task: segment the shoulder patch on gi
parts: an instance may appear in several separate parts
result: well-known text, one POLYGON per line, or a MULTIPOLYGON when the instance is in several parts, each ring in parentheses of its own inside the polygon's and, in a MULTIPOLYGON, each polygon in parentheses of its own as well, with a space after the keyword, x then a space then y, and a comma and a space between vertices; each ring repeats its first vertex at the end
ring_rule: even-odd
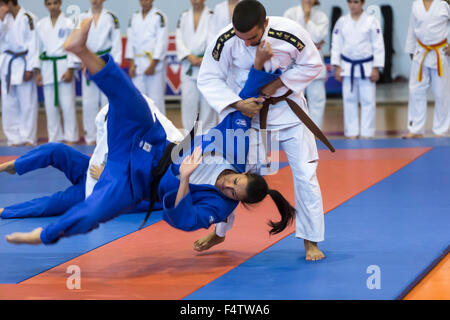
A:
POLYGON ((231 29, 221 35, 217 40, 212 53, 213 58, 217 61, 221 60, 220 59, 220 56, 225 44, 225 42, 232 38, 234 35, 235 37, 235 32, 234 28, 231 28, 231 29))
POLYGON ((209 10, 210 15, 211 14, 214 14, 214 11, 213 10, 209 10))
POLYGON ((119 21, 116 15, 115 15, 111 12, 108 11, 108 15, 109 13, 113 19, 114 25, 115 25, 115 29, 119 29, 120 27, 119 21))
POLYGON ((288 42, 297 48, 300 52, 304 49, 305 45, 299 38, 292 34, 284 31, 281 31, 270 28, 268 34, 268 36, 288 42))
POLYGON ((178 19, 177 25, 177 29, 180 28, 181 24, 181 20, 184 14, 188 12, 188 10, 184 10, 186 11, 183 11, 180 15, 178 19))
POLYGON ((27 17, 30 29, 30 30, 34 30, 34 23, 33 19, 29 13, 25 13, 26 18, 27 17))
POLYGON ((165 21, 164 17, 160 12, 156 12, 156 14, 160 16, 160 26, 161 28, 165 27, 165 21))

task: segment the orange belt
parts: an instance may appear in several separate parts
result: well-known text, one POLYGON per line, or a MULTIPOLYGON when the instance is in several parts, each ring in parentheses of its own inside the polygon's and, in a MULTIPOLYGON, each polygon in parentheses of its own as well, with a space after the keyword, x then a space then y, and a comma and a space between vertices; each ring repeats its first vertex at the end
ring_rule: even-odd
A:
POLYGON ((422 58, 420 65, 418 77, 418 81, 421 82, 422 80, 422 74, 423 64, 428 53, 433 50, 436 52, 437 58, 437 71, 439 76, 442 77, 443 75, 443 70, 442 61, 439 50, 447 45, 447 39, 444 39, 443 41, 437 44, 431 45, 425 45, 418 40, 417 41, 420 46, 425 49, 425 52, 422 58))

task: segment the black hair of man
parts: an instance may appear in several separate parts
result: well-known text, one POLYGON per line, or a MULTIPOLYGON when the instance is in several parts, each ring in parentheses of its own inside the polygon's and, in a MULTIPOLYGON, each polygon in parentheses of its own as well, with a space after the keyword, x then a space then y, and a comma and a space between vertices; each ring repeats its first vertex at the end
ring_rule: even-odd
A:
POLYGON ((234 27, 238 32, 245 33, 257 26, 264 29, 264 25, 266 18, 266 11, 263 5, 259 1, 253 0, 243 0, 237 4, 233 12, 232 22, 234 27))

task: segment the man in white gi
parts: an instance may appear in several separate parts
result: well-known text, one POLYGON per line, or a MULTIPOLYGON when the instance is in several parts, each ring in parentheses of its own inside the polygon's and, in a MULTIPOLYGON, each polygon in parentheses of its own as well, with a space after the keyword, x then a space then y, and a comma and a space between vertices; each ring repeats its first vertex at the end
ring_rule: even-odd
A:
POLYGON ((450 26, 450 0, 417 0, 413 2, 405 50, 411 57, 412 62, 410 74, 409 87, 408 126, 409 133, 405 138, 422 138, 425 131, 425 127, 427 111, 427 91, 431 83, 435 101, 433 125, 433 133, 437 136, 444 136, 449 129, 450 119, 450 48, 448 39, 450 26))
POLYGON ((128 37, 125 56, 130 63, 129 74, 137 88, 144 94, 152 98, 156 105, 164 115, 165 113, 166 64, 165 61, 168 45, 168 24, 166 15, 162 12, 153 6, 153 0, 140 0, 142 10, 137 12, 132 16, 128 30, 128 37))
MULTIPOLYGON (((93 16, 94 21, 89 32, 87 43, 88 48, 99 55, 110 53, 116 63, 120 65, 122 62, 122 41, 119 20, 114 14, 103 7, 104 0, 90 0, 91 6, 90 11, 80 14, 80 21, 93 16)), ((83 125, 85 133, 85 140, 87 144, 95 144, 96 135, 95 118, 101 106, 107 104, 107 99, 94 83, 90 82, 83 71, 82 86, 83 120, 83 125)))
POLYGON ((38 66, 38 45, 36 29, 36 17, 30 12, 20 6, 17 0, 0 0, 0 42, 2 45, 2 51, 0 59, 2 94, 2 118, 3 130, 6 136, 8 146, 29 145, 35 145, 37 137, 37 110, 38 106, 37 95, 37 87, 33 80, 34 74, 33 70, 38 66))
MULTIPOLYGON (((297 22, 309 32, 312 39, 320 51, 325 42, 325 38, 328 36, 329 20, 326 14, 318 8, 320 4, 318 0, 301 0, 301 4, 287 10, 283 16, 297 22)), ((316 123, 318 127, 322 127, 324 113, 326 102, 326 90, 325 86, 326 72, 325 64, 320 74, 306 89, 305 93, 306 93, 311 119, 316 123)))
POLYGON ((64 141, 69 145, 77 143, 79 139, 78 125, 76 116, 75 103, 76 96, 75 91, 74 71, 77 67, 73 56, 64 51, 63 44, 72 31, 72 21, 61 12, 60 8, 62 4, 62 0, 45 0, 45 4, 51 15, 39 20, 37 28, 40 45, 40 52, 41 68, 35 70, 36 78, 36 84, 43 87, 49 142, 59 142, 64 141), (61 125, 60 112, 60 108, 62 112, 64 124, 64 131, 61 125))
MULTIPOLYGON (((298 24, 289 19, 278 17, 266 17, 265 7, 259 2, 254 0, 243 0, 236 7, 233 14, 233 25, 228 25, 208 48, 201 66, 198 81, 199 88, 208 101, 218 112, 220 120, 235 109, 254 119, 251 126, 256 130, 260 128, 259 113, 261 106, 254 98, 242 100, 238 95, 248 77, 249 72, 254 62, 257 46, 264 44, 272 48, 274 55, 264 66, 265 71, 270 72, 280 69, 283 73, 275 82, 262 89, 262 95, 270 97, 279 97, 291 89, 293 93, 288 97, 299 105, 304 111, 308 112, 307 104, 302 92, 319 74, 323 68, 320 54, 308 33, 298 24)), ((296 237, 304 239, 306 260, 319 260, 325 258, 316 243, 324 240, 324 217, 321 193, 316 174, 318 155, 314 134, 306 128, 284 100, 270 107, 267 120, 267 131, 277 133, 279 145, 286 154, 293 173, 295 193, 296 221, 296 237)), ((208 249, 224 240, 224 232, 231 227, 218 224, 214 232, 194 243, 194 249, 200 251, 208 249)), ((251 153, 255 153, 259 146, 251 145, 249 159, 252 159, 251 153)), ((259 169, 252 163, 248 163, 247 169, 259 169)), ((225 225, 233 222, 229 220, 225 225)))
POLYGON ((380 23, 377 18, 364 12, 363 7, 366 0, 347 0, 350 13, 338 19, 333 31, 331 54, 331 63, 335 68, 335 76, 338 81, 343 81, 342 91, 344 108, 344 135, 351 139, 355 139, 359 136, 369 139, 375 135, 376 127, 376 83, 379 79, 379 69, 384 68, 385 56, 385 48, 380 23), (359 120, 358 102, 361 102, 361 127, 359 120))
POLYGON ((232 15, 235 7, 240 0, 226 0, 221 2, 215 6, 213 11, 213 15, 211 19, 209 38, 208 42, 214 41, 217 34, 224 28, 231 23, 232 15))
POLYGON ((205 0, 191 0, 192 8, 182 13, 179 20, 176 32, 176 40, 177 56, 182 65, 181 74, 181 117, 183 126, 188 132, 192 129, 198 113, 202 128, 205 132, 217 124, 217 112, 210 106, 197 88, 197 78, 199 70, 208 42, 208 37, 212 12, 209 8, 205 6, 205 0))

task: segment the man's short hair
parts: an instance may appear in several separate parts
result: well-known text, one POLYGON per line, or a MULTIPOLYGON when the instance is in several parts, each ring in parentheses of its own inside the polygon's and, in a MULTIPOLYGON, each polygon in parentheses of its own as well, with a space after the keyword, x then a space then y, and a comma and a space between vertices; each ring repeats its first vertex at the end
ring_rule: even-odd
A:
POLYGON ((244 33, 249 31, 256 26, 264 28, 264 24, 266 19, 266 11, 263 5, 259 1, 253 0, 243 0, 237 4, 233 12, 232 22, 235 29, 240 32, 244 33))
POLYGON ((17 6, 18 4, 18 0, 0 0, 0 2, 7 4, 10 2, 14 5, 17 6))

